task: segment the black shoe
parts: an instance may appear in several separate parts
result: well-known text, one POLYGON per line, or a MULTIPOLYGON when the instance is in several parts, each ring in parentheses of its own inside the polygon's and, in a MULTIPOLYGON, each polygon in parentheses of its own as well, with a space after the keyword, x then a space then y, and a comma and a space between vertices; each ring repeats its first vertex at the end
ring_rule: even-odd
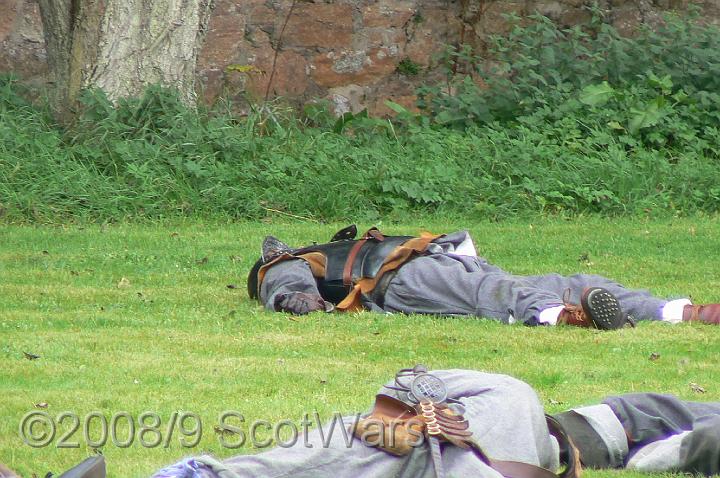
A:
POLYGON ((106 478, 106 468, 103 455, 96 455, 88 458, 76 466, 59 476, 59 478, 106 478))
MULTIPOLYGON (((604 288, 596 287, 592 287, 584 290, 581 296, 580 305, 573 304, 569 303, 567 298, 564 299, 565 307, 558 317, 558 324, 589 328, 594 328, 602 330, 615 330, 623 327, 627 320, 620 307, 619 303, 614 295, 604 288)), ((569 296, 569 288, 565 295, 569 296)))
POLYGON ((626 318, 622 311, 619 303, 616 297, 606 289, 598 287, 591 287, 584 291, 581 298, 581 305, 583 309, 590 318, 597 329, 606 330, 615 330, 623 327, 626 321, 626 318))
POLYGON ((291 252, 292 250, 289 246, 273 236, 268 235, 270 236, 266 236, 262 244, 262 255, 263 263, 267 263, 282 254, 291 252))

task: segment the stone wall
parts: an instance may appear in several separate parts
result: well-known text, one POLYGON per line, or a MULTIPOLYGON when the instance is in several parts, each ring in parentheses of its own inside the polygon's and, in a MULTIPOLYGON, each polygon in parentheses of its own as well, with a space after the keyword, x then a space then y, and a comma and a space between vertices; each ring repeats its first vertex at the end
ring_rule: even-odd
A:
MULTIPOLYGON (((385 114, 384 100, 389 99, 407 106, 413 106, 415 88, 430 76, 440 74, 431 68, 433 58, 446 44, 469 43, 482 49, 486 35, 505 32, 509 25, 503 15, 513 13, 523 16, 538 12, 569 26, 588 18, 586 7, 594 2, 582 0, 533 1, 433 0, 344 0, 308 1, 276 0, 216 0, 216 7, 210 22, 210 28, 199 62, 199 92, 208 103, 221 96, 254 101, 281 96, 298 104, 313 98, 330 98, 337 112, 367 108, 374 114, 385 114)), ((47 81, 42 29, 36 0, 0 0, 0 72, 14 71, 29 82, 40 84, 47 81)), ((630 34, 639 23, 657 21, 664 10, 683 10, 689 2, 682 0, 601 0, 598 4, 608 12, 607 19, 623 32, 630 34)), ((708 0, 698 3, 709 21, 720 21, 720 0, 708 0)))

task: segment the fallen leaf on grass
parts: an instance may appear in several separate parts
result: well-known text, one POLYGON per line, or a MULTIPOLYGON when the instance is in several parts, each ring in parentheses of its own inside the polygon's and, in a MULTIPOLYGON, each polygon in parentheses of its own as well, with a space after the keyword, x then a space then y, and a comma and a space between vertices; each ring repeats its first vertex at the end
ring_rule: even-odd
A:
POLYGON ((233 434, 238 434, 238 432, 234 430, 229 429, 220 427, 219 425, 215 425, 213 428, 214 432, 219 435, 230 434, 235 435, 233 434))
POLYGON ((23 351, 23 354, 26 359, 31 360, 35 360, 40 358, 40 356, 38 355, 23 351))
POLYGON ((692 390, 696 393, 706 393, 706 390, 701 386, 696 383, 692 382, 689 385, 692 390))
POLYGON ((125 288, 130 286, 130 280, 123 276, 117 284, 117 288, 125 288))

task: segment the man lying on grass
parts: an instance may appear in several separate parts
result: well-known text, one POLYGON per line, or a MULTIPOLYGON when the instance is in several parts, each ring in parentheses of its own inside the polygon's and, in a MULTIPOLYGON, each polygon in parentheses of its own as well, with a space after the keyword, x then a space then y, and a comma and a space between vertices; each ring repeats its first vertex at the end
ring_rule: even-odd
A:
POLYGON ((517 276, 504 271, 478 256, 470 235, 464 231, 447 235, 385 236, 373 227, 356 241, 357 228, 353 225, 338 232, 329 243, 293 249, 272 236, 266 238, 262 246, 262 255, 249 273, 248 290, 250 297, 260 300, 268 309, 299 314, 320 310, 352 311, 362 309, 413 314, 464 315, 489 318, 508 323, 521 322, 528 325, 569 325, 602 329, 617 329, 636 320, 657 320, 675 324, 684 321, 696 321, 718 325, 720 321, 720 304, 694 305, 687 298, 669 301, 654 297, 648 291, 628 289, 613 281, 597 275, 579 274, 567 277, 556 274, 533 276, 517 276))
POLYGON ((328 477, 449 477, 578 478, 581 466, 597 468, 630 468, 648 472, 681 471, 710 475, 720 473, 720 403, 685 402, 673 396, 644 393, 608 397, 601 404, 576 409, 548 418, 535 392, 528 384, 509 376, 465 370, 448 370, 429 373, 424 366, 398 371, 394 380, 383 385, 370 415, 346 417, 341 425, 332 421, 319 430, 314 430, 291 447, 279 447, 261 454, 237 456, 221 463, 209 457, 187 459, 158 472, 153 478, 328 477), (560 475, 554 474, 561 466, 565 469, 560 475))
MULTIPOLYGON (((296 439, 266 452, 254 455, 240 455, 221 462, 209 456, 187 458, 156 473, 153 478, 350 477, 403 477, 578 478, 582 466, 596 468, 626 468, 650 472, 679 471, 712 475, 720 472, 720 402, 688 402, 669 395, 639 393, 607 397, 601 404, 578 408, 553 416, 546 416, 537 395, 528 384, 508 376, 465 370, 428 371, 424 366, 398 371, 396 378, 382 387, 371 412, 331 421, 319 428, 295 435, 296 439)), ((105 474, 102 456, 90 459, 60 478, 103 478, 105 474)))

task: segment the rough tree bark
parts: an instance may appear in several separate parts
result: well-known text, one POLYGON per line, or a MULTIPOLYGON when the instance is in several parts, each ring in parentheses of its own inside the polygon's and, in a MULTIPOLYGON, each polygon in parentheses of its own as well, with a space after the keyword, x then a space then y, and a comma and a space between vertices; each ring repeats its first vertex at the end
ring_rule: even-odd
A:
POLYGON ((121 97, 138 95, 146 85, 158 83, 177 88, 186 102, 193 105, 196 97, 194 92, 196 59, 206 32, 213 0, 38 0, 44 29, 50 71, 54 77, 58 112, 64 118, 70 113, 80 91, 87 87, 100 87, 113 100, 121 97))

